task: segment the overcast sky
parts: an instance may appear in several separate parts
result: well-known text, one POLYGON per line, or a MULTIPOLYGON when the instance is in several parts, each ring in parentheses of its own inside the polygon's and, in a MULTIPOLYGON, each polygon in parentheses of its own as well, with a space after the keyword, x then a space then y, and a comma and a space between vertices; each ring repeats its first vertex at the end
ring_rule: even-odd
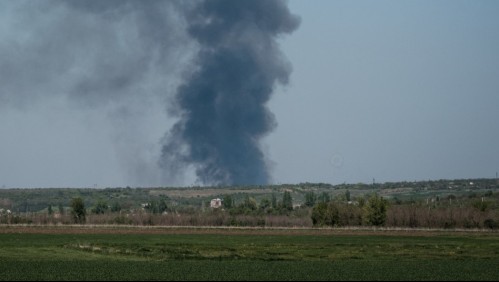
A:
MULTIPOLYGON (((462 178, 493 178, 499 168, 499 1, 306 1, 290 0, 289 5, 291 12, 301 17, 301 25, 297 30, 280 38, 281 48, 293 68, 288 85, 277 87, 268 105, 277 119, 277 127, 262 142, 262 148, 270 162, 272 183, 326 182, 335 184, 347 183, 462 178)), ((174 15, 154 24, 165 25, 165 34, 136 35, 149 27, 136 11, 127 12, 128 18, 93 16, 96 11, 80 12, 78 17, 67 18, 68 8, 48 9, 44 1, 31 2, 1 1, 0 10, 0 187, 95 187, 191 185, 196 181, 189 173, 180 181, 168 182, 157 165, 164 135, 176 120, 167 114, 164 92, 173 93, 196 47, 177 29, 168 27, 182 25, 181 20, 174 15), (121 86, 119 94, 110 93, 105 103, 97 105, 88 85, 82 85, 79 77, 92 77, 88 70, 98 69, 105 73, 108 66, 121 69, 119 76, 108 75, 94 82, 104 88, 110 83, 121 86), (154 40, 161 37, 169 51, 163 52, 147 42, 154 40), (62 48, 55 45, 64 33, 75 34, 74 38, 64 37, 62 48), (68 94, 73 89, 85 89, 86 96, 68 94), (133 50, 148 50, 148 55, 136 55, 133 50), (63 26, 77 28, 69 32, 63 26), (139 97, 133 94, 138 91, 145 94, 139 97), (96 59, 105 56, 106 62, 96 59)))

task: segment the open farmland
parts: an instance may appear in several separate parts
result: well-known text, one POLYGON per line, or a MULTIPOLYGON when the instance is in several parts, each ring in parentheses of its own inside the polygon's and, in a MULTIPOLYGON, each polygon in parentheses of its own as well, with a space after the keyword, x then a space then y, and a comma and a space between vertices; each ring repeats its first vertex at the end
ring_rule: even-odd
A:
POLYGON ((499 237, 496 232, 395 231, 334 229, 185 228, 91 227, 74 226, 54 227, 31 227, 12 226, 0 228, 0 280, 496 280, 499 276, 499 237))

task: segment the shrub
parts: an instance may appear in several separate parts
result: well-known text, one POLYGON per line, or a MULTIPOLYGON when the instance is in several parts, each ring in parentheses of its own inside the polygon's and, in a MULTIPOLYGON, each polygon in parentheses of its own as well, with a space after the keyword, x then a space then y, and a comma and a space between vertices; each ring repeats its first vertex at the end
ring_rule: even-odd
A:
POLYGON ((82 199, 80 198, 73 198, 71 202, 71 213, 73 220, 74 223, 76 223, 80 224, 85 223, 86 219, 86 211, 84 203, 82 199))
POLYGON ((375 193, 370 197, 366 206, 365 205, 366 216, 366 220, 368 224, 376 226, 383 226, 386 221, 386 217, 388 202, 383 198, 379 196, 375 193))
POLYGON ((485 220, 484 221, 484 226, 485 228, 494 229, 498 229, 499 227, 499 222, 497 222, 490 218, 489 218, 485 220))

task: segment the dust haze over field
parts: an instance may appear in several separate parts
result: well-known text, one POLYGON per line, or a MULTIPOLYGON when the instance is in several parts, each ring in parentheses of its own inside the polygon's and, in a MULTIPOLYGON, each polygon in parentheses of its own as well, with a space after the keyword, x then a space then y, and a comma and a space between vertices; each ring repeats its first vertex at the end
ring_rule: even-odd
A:
MULTIPOLYGON (((282 34, 290 33, 299 26, 299 18, 290 14, 285 1, 91 1, 1 1, 0 6, 0 32, 2 39, 0 46, 0 109, 8 118, 10 113, 21 120, 26 116, 50 116, 53 120, 54 131, 63 128, 102 126, 98 134, 111 136, 113 150, 129 182, 144 185, 176 184, 183 183, 185 174, 193 171, 199 184, 266 184, 270 177, 266 159, 258 141, 275 127, 275 119, 266 106, 276 84, 287 84, 290 66, 281 53, 276 38, 282 34), (60 125, 65 116, 81 122, 60 125)), ((76 141, 63 143, 61 147, 72 147, 71 151, 77 152, 92 144, 80 144, 76 141)), ((34 136, 51 133, 51 129, 37 129, 25 134, 34 136)), ((60 156, 61 164, 66 159, 60 156)), ((40 185, 45 185, 41 176, 40 185)))

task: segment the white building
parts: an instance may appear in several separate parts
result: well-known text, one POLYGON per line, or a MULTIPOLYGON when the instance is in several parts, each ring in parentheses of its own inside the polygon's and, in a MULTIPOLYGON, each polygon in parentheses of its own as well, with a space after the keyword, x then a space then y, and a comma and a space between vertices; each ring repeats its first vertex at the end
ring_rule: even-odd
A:
POLYGON ((219 198, 215 198, 217 199, 212 199, 210 203, 210 207, 213 208, 218 208, 222 207, 222 200, 219 198))

